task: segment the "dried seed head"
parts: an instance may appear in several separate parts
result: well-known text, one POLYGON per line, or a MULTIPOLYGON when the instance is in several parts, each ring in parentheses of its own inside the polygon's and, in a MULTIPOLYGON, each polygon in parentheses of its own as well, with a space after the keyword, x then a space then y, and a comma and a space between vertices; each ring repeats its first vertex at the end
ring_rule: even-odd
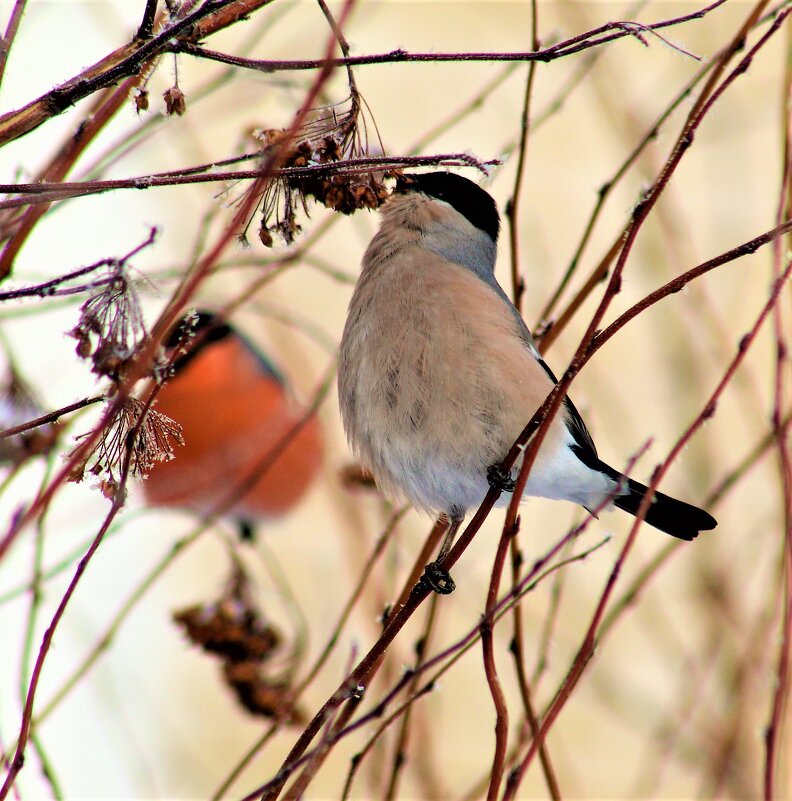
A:
POLYGON ((225 597, 212 604, 193 606, 173 614, 173 620, 183 626, 190 641, 207 651, 235 661, 248 660, 260 663, 273 653, 281 639, 277 631, 270 625, 260 619, 255 609, 236 598, 225 597))
MULTIPOLYGON (((119 485, 126 465, 131 476, 144 478, 156 462, 174 459, 174 444, 184 444, 180 425, 168 417, 152 409, 146 410, 145 404, 137 398, 129 397, 124 402, 116 416, 103 430, 99 439, 73 469, 68 480, 78 482, 83 480, 86 472, 96 476, 104 475, 105 479, 99 487, 105 493, 119 485)), ((77 436, 78 442, 91 434, 77 436)), ((74 450, 65 456, 68 461, 74 450)))
MULTIPOLYGON (((331 209, 344 214, 351 214, 360 209, 377 209, 390 195, 383 182, 387 176, 384 172, 352 173, 329 171, 279 177, 271 181, 262 198, 262 220, 259 239, 270 248, 275 234, 290 245, 301 229, 296 220, 296 213, 299 205, 307 212, 306 199, 311 198, 331 209)), ((283 168, 310 167, 341 162, 347 159, 365 157, 369 152, 366 121, 362 114, 359 97, 352 97, 345 111, 346 103, 317 110, 313 118, 301 130, 297 140, 281 158, 283 168)), ((254 136, 261 142, 264 154, 271 154, 274 149, 283 146, 285 132, 272 129, 255 131, 254 136)))
POLYGON ((223 675, 226 682, 233 691, 241 705, 252 714, 270 718, 278 718, 291 725, 300 725, 306 722, 305 714, 296 707, 291 696, 292 687, 290 683, 270 679, 262 674, 261 666, 255 662, 239 662, 225 661, 223 668, 223 675))
POLYGON ((178 86, 173 86, 164 92, 163 96, 166 108, 166 113, 169 117, 174 114, 181 116, 186 112, 186 100, 184 94, 178 86))
POLYGON ((304 717, 296 708, 290 696, 291 683, 283 677, 274 677, 267 673, 272 660, 282 643, 282 637, 274 626, 262 618, 261 613, 252 602, 249 581, 240 564, 236 565, 232 578, 222 596, 215 602, 193 606, 173 614, 173 620, 184 629, 190 641, 209 653, 221 658, 223 662, 223 677, 243 707, 253 714, 280 718, 290 723, 302 722, 304 717))
POLYGON ((143 89, 137 89, 134 95, 134 100, 136 111, 138 113, 149 110, 149 95, 147 90, 143 89))
POLYGON ((109 377, 116 382, 120 381, 139 344, 147 335, 137 292, 123 264, 116 264, 109 277, 103 280, 101 288, 81 306, 79 322, 68 334, 77 340, 76 352, 81 359, 91 358, 93 372, 109 377), (96 346, 92 343, 96 337, 96 346))

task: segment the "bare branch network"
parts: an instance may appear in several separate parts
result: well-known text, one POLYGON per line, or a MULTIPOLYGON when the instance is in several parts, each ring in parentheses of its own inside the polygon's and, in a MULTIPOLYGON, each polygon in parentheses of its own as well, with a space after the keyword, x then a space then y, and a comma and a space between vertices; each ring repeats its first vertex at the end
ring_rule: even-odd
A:
MULTIPOLYGON (((121 700, 95 696, 91 673, 151 659, 126 643, 130 617, 143 610, 182 627, 157 657, 163 692, 150 717, 152 789, 139 776, 102 792, 246 798, 484 798, 618 796, 786 797, 792 787, 788 704, 792 639, 792 405, 789 235, 792 231, 791 2, 709 3, 682 15, 638 21, 667 6, 641 2, 603 23, 600 7, 537 3, 507 9, 492 36, 478 8, 460 9, 461 28, 418 7, 410 25, 393 8, 352 0, 295 5, 275 0, 148 0, 138 4, 131 40, 105 30, 103 59, 0 117, 0 146, 34 162, 0 178, 0 274, 0 342, 7 365, 0 419, 0 622, 16 689, 0 695, 1 797, 88 795, 103 769, 80 760, 48 723, 55 711, 84 739, 93 719, 125 720, 114 705, 147 696, 120 672, 121 700), (448 602, 419 579, 442 540, 447 521, 426 522, 381 497, 366 473, 348 462, 331 403, 339 329, 371 221, 356 212, 380 208, 401 170, 472 169, 505 196, 511 296, 562 376, 499 466, 506 473, 523 458, 504 521, 491 513, 502 492, 492 488, 442 562, 463 584, 448 602), (135 507, 139 480, 190 445, 180 423, 157 409, 186 347, 172 333, 188 309, 204 307, 280 352, 283 372, 308 397, 270 446, 204 504, 172 518, 135 507), (607 500, 589 514, 542 502, 518 507, 537 453, 572 384, 610 430, 627 473, 654 459, 648 494, 630 525, 611 530, 607 500), (324 490, 253 545, 228 534, 238 506, 318 418, 326 428, 324 490), (719 531, 691 545, 652 541, 642 525, 655 491, 675 476, 719 512, 719 531), (160 710, 172 702, 207 763, 177 776, 178 750, 160 710), (223 588, 204 597, 194 580, 182 611, 155 607, 152 586, 178 587, 179 568, 223 588), (645 750, 633 775, 609 744, 611 719, 645 750), (487 69, 480 86, 441 83, 440 63, 487 69), (211 684, 199 686, 170 667, 187 659, 217 661, 211 684), (743 170, 750 121, 773 163, 743 170), (224 716, 205 725, 228 733, 227 751, 203 739, 205 696, 224 716), (602 731, 584 750, 562 746, 594 720, 602 731), (85 575, 112 576, 118 598, 98 598, 85 575), (703 195, 690 174, 718 165, 717 187, 703 195), (528 24, 531 49, 515 52, 509 32, 528 24), (651 663, 644 662, 630 628, 652 639, 651 663), (78 619, 98 620, 96 641, 87 647, 78 619), (423 78, 388 84, 385 64, 423 78), (470 19, 483 23, 474 40, 494 47, 468 51, 470 19), (159 538, 142 559, 134 544, 153 530, 159 538), (290 58, 305 41, 315 42, 318 58, 290 58), (58 140, 50 123, 63 114, 72 125, 58 140), (26 135, 50 145, 26 158, 26 135), (728 143, 712 136, 724 119, 732 125, 728 143), (136 206, 134 190, 148 190, 145 216, 136 206), (173 534, 173 519, 191 521, 188 533, 173 534), (588 216, 578 203, 595 192, 588 216), (571 24, 585 31, 560 39, 571 24), (668 668, 654 680, 657 658, 668 668)), ((47 13, 15 0, 0 37, 0 87, 10 87, 16 58, 39 47, 27 18, 47 13)), ((139 758, 117 746, 108 763, 114 779, 139 758)), ((229 385, 227 407, 242 393, 229 385)))

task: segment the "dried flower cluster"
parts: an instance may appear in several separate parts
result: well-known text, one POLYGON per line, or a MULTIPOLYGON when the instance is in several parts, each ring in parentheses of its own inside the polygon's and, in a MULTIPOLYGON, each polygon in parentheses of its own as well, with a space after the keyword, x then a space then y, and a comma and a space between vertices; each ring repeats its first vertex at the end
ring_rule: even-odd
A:
MULTIPOLYGON (((384 184, 385 173, 373 171, 358 173, 329 169, 325 171, 302 175, 285 175, 271 181, 262 201, 262 220, 258 236, 265 246, 272 247, 276 234, 287 244, 291 244, 301 229, 296 220, 296 211, 299 204, 307 214, 306 199, 311 197, 329 208, 344 214, 350 214, 359 209, 377 209, 390 194, 384 184)), ((290 145, 281 166, 287 168, 339 164, 347 159, 365 157, 369 151, 365 121, 358 97, 352 97, 348 111, 340 115, 337 107, 328 107, 318 110, 314 118, 303 127, 296 142, 290 145), (360 121, 364 124, 361 134, 360 121)), ((283 130, 270 129, 254 132, 266 155, 282 145, 286 135, 283 130)))
MULTIPOLYGON (((129 475, 144 479, 156 462, 174 459, 174 444, 184 444, 181 427, 170 418, 149 408, 140 399, 128 397, 113 421, 104 427, 100 438, 74 468, 69 477, 70 481, 81 482, 87 473, 97 476, 105 476, 99 485, 106 496, 114 497, 122 474, 127 464, 129 475)), ((89 434, 77 438, 78 442, 89 434)))
POLYGON ((250 600, 249 581, 238 564, 224 596, 215 602, 190 607, 172 614, 174 621, 183 627, 189 640, 207 652, 222 658, 224 680, 232 690, 242 706, 254 715, 282 718, 295 725, 304 719, 290 699, 291 685, 287 678, 274 678, 266 674, 264 666, 278 650, 282 640, 281 635, 271 624, 263 620, 250 600))
POLYGON ((117 382, 123 378, 124 371, 135 353, 138 345, 147 335, 137 293, 124 265, 120 263, 115 266, 109 279, 81 306, 78 324, 68 333, 78 341, 76 352, 83 359, 91 358, 93 372, 106 376, 117 382))

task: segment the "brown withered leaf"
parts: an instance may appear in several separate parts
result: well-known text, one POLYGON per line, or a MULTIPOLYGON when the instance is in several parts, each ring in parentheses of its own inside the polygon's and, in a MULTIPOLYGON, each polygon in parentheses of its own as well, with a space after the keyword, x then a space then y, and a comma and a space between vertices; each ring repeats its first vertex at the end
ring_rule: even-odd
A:
POLYGON ((226 661, 223 667, 224 680, 234 692, 241 705, 252 714, 270 718, 279 718, 292 725, 304 724, 306 719, 304 714, 294 703, 290 696, 292 687, 286 682, 273 681, 264 676, 260 664, 252 661, 236 662, 226 661))
POLYGON ((183 627, 190 641, 208 652, 216 654, 235 662, 244 661, 253 661, 259 664, 273 653, 281 641, 279 633, 269 624, 262 622, 254 609, 248 607, 237 598, 224 598, 215 603, 195 606, 173 613, 173 620, 183 627))

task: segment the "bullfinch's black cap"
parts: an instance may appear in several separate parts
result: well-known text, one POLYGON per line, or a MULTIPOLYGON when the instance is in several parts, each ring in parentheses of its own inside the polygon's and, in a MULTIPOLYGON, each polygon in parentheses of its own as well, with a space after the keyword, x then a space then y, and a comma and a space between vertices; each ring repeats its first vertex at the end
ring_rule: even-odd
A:
POLYGON ((213 313, 205 310, 199 310, 187 314, 173 328, 163 344, 168 348, 182 346, 186 351, 178 357, 174 364, 174 371, 178 372, 183 369, 199 354, 202 349, 211 343, 223 340, 230 336, 234 333, 232 328, 213 313))
POLYGON ((500 219, 496 203, 491 195, 471 180, 450 172, 433 172, 421 174, 402 174, 397 177, 396 193, 418 192, 448 203, 474 226, 483 231, 496 243, 500 226, 500 219))
POLYGON ((196 310, 185 315, 174 327, 164 342, 166 348, 182 348, 184 352, 180 353, 173 364, 173 372, 177 375, 182 371, 214 343, 220 342, 232 337, 239 341, 243 347, 247 349, 260 365, 262 371, 284 386, 286 382, 283 376, 267 357, 231 326, 212 312, 205 310, 196 310))

